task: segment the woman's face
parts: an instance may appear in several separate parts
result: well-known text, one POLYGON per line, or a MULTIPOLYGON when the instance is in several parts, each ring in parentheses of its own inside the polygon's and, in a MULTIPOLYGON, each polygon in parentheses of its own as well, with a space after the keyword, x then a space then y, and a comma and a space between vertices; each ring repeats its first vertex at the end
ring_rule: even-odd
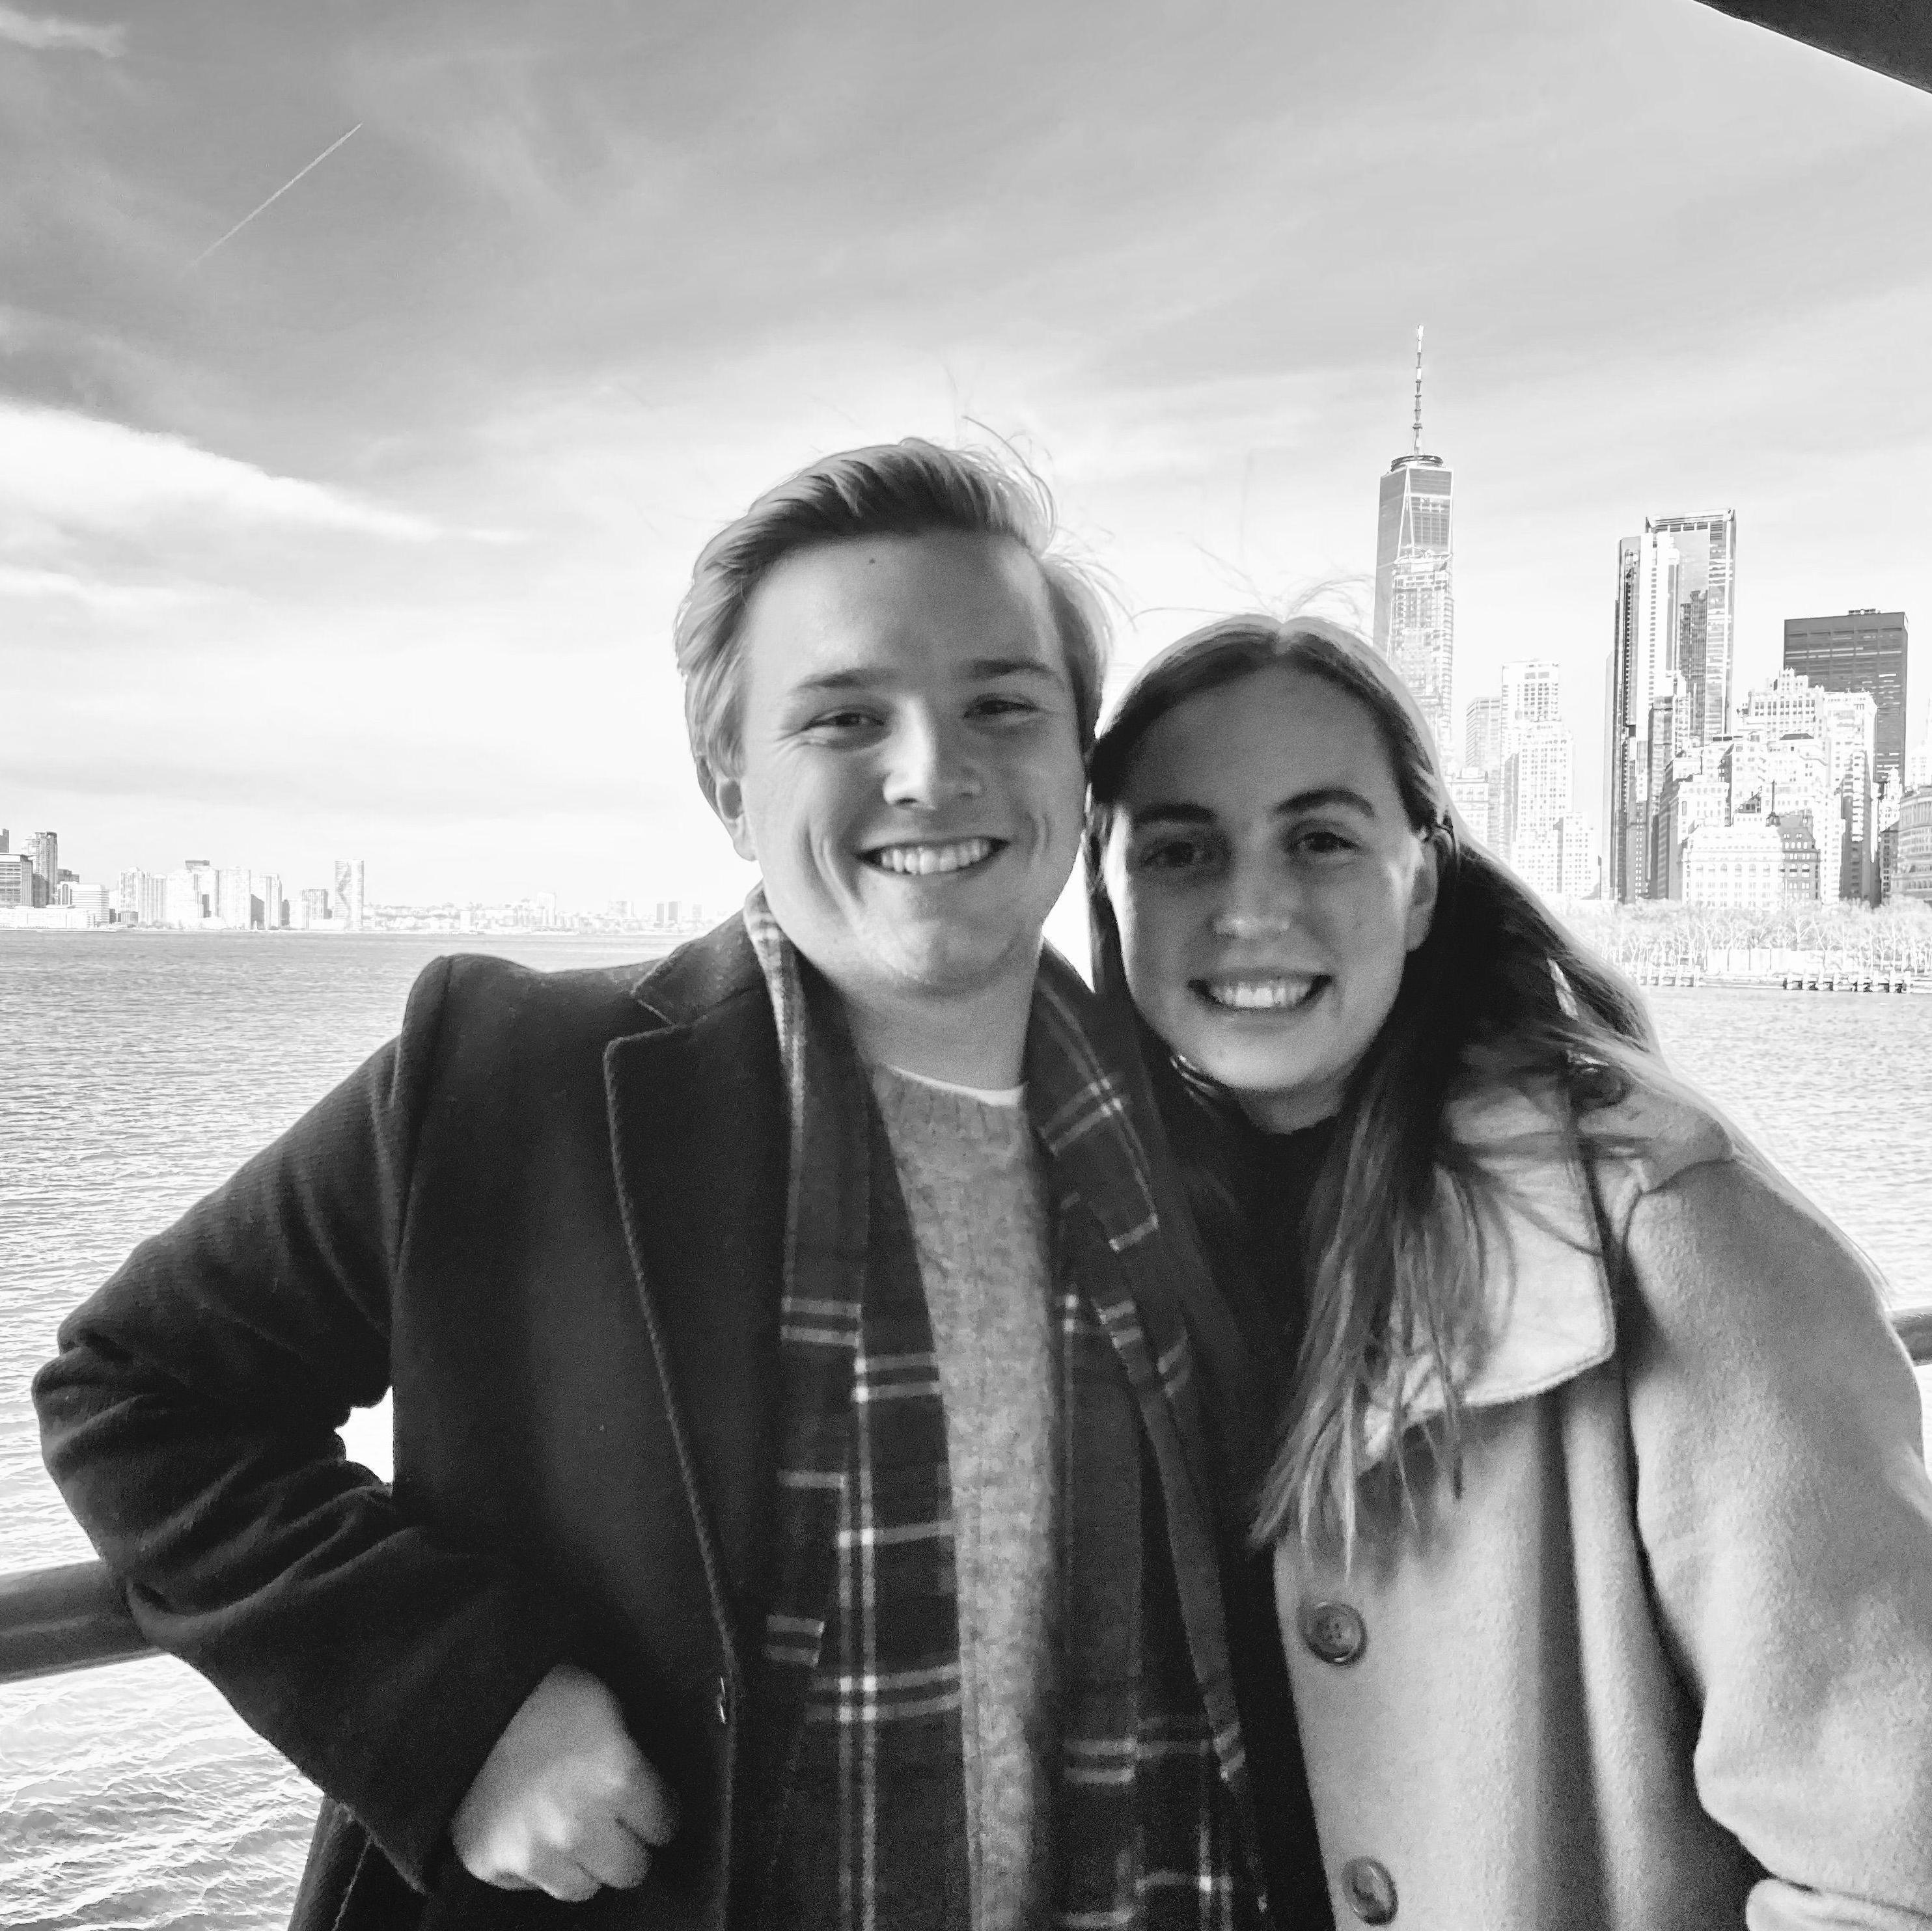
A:
POLYGON ((1184 700, 1151 725, 1132 754, 1104 854, 1104 879, 1118 921, 1130 988, 1142 1016, 1180 1056, 1231 1090, 1258 1125, 1288 1131, 1329 1117, 1394 1003, 1407 955, 1426 937, 1437 892, 1436 856, 1409 824, 1379 731, 1364 706, 1328 681, 1287 667, 1271 667, 1184 700))

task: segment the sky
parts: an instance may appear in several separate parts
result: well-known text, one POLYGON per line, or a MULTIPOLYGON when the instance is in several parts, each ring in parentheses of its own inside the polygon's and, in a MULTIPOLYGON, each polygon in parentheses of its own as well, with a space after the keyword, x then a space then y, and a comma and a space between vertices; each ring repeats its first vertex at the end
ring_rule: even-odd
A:
POLYGON ((1456 475, 1456 715, 1518 657, 1558 663, 1583 814, 1600 819, 1603 692, 1618 544, 1648 515, 1737 512, 1737 694, 1776 669, 1785 616, 1902 607, 1914 624, 1910 741, 1931 697, 1932 97, 1683 0, 1316 0, 734 4, 171 0, 168 6, 0 4, 0 826, 59 832, 62 863, 94 883, 201 856, 321 885, 334 856, 362 856, 373 901, 740 898, 750 882, 692 783, 668 637, 696 550, 765 486, 826 451, 910 434, 1007 443, 1049 481, 1072 547, 1106 571, 1118 602, 1121 668, 1205 618, 1336 585, 1366 601, 1379 475, 1408 447, 1414 327, 1427 325, 1424 442, 1456 475))

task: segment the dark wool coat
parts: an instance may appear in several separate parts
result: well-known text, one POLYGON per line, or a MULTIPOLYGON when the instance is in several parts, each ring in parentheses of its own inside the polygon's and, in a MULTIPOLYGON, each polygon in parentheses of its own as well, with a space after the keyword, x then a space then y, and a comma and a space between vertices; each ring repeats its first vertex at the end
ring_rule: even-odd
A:
POLYGON ((303 1931, 482 1924, 714 1927, 724 1921, 743 1681, 764 1591, 783 1240, 784 1111, 770 1005, 742 924, 735 919, 638 981, 638 970, 542 975, 480 957, 439 960, 417 982, 400 1036, 169 1231, 148 1241, 68 1323, 36 1386, 50 1469, 104 1558, 124 1579, 144 1633, 211 1678, 245 1718, 328 1793, 294 1918, 303 1931), (446 1823, 510 1716, 554 1663, 568 1657, 610 1684, 643 1750, 676 1789, 683 1825, 640 1890, 571 1907, 477 1884, 447 1850, 446 1823), (334 1431, 394 1384, 394 1492, 345 1460, 334 1431))

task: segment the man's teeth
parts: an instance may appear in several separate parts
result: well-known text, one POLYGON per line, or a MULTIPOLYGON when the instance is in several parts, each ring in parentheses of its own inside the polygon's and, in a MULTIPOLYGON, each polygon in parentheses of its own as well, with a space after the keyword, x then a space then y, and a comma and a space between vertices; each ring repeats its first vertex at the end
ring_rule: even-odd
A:
POLYGON ((1206 982, 1204 990, 1214 1003, 1235 1009, 1258 1011, 1292 1009, 1306 1002, 1314 992, 1318 981, 1312 976, 1215 979, 1206 982))
POLYGON ((902 874, 924 876, 955 871, 978 862, 991 855, 995 847, 992 839, 976 838, 946 844, 908 844, 882 847, 871 855, 873 862, 885 871, 902 874))

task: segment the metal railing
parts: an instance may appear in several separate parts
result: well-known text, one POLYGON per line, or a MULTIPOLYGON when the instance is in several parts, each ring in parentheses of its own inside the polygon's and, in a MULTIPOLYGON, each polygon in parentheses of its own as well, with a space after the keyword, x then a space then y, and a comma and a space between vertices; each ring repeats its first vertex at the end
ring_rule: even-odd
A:
MULTIPOLYGON (((127 1606, 123 1588, 104 1564, 96 1561, 0 1575, 0 1684, 136 1659, 156 1654, 140 1630, 127 1606)), ((1932 1364, 1932 1306, 1895 1311, 1894 1326, 1915 1364, 1932 1364)))

